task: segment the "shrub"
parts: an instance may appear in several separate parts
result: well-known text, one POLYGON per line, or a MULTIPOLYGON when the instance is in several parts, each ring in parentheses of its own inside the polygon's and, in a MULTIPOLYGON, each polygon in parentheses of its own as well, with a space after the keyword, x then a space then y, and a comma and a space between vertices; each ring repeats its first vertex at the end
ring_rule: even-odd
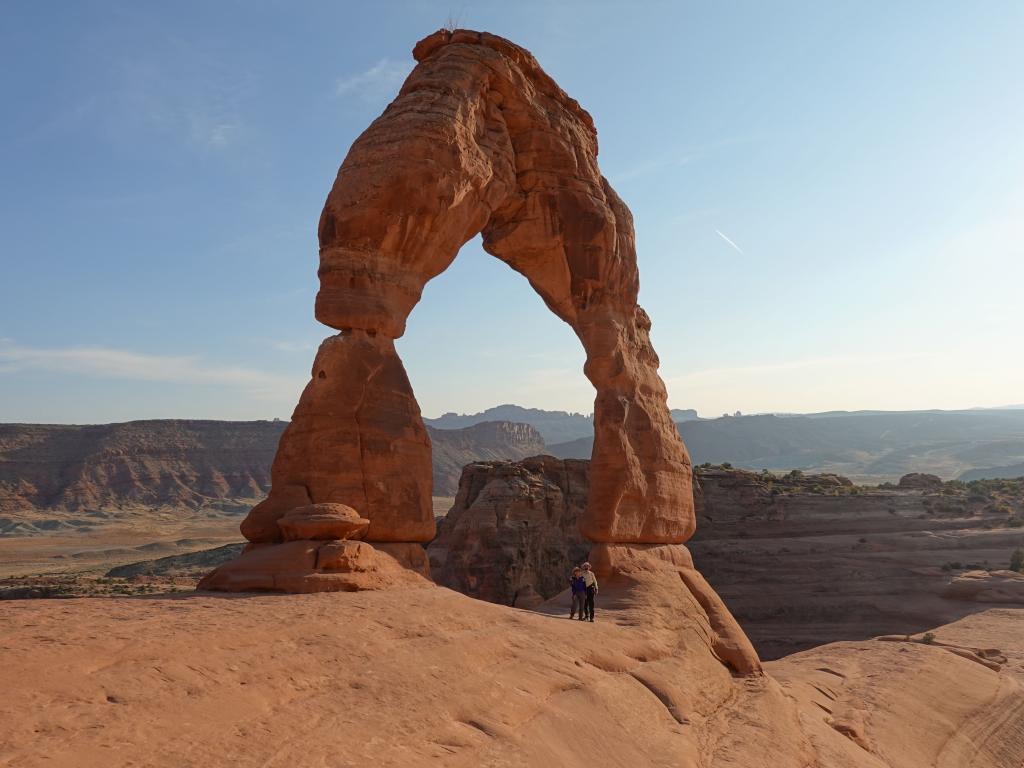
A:
POLYGON ((932 632, 926 632, 923 636, 921 640, 922 643, 930 645, 934 643, 936 639, 936 635, 932 632))
POLYGON ((1009 567, 1010 570, 1020 573, 1024 573, 1024 548, 1019 547, 1013 551, 1011 557, 1009 567))

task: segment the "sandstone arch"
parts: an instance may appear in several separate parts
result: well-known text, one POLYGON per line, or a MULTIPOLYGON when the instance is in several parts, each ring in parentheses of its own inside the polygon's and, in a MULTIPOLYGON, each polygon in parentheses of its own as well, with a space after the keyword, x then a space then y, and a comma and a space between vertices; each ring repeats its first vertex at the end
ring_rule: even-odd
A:
POLYGON ((307 384, 275 455, 270 496, 252 510, 240 528, 251 543, 241 557, 206 576, 199 588, 228 590, 335 591, 424 583, 429 570, 422 544, 435 536, 431 499, 431 448, 411 386, 394 347, 426 283, 446 269, 467 241, 482 232, 484 249, 524 275, 551 311, 572 327, 586 351, 585 373, 595 388, 595 438, 590 470, 590 491, 580 531, 595 544, 590 556, 598 572, 616 579, 631 605, 647 605, 651 595, 673 589, 679 602, 669 633, 701 637, 716 656, 737 671, 753 673, 761 668, 751 645, 720 600, 695 569, 685 546, 695 527, 690 460, 672 422, 649 333, 651 321, 637 302, 639 283, 631 213, 598 170, 596 129, 590 116, 546 75, 529 52, 491 34, 459 30, 437 32, 415 46, 417 65, 390 106, 353 144, 339 171, 320 219, 320 289, 316 302, 316 319, 340 332, 321 343, 307 384))
POLYGON ((430 448, 411 389, 393 347, 426 283, 449 266, 464 243, 481 232, 485 249, 524 275, 550 309, 575 330, 587 352, 586 374, 597 390, 595 405, 594 489, 583 528, 588 538, 600 542, 681 543, 691 535, 694 525, 689 460, 665 406, 666 396, 648 336, 650 321, 637 303, 638 277, 631 214, 597 168, 597 136, 590 116, 542 71, 531 54, 498 37, 474 32, 436 33, 415 47, 418 64, 391 105, 354 143, 330 192, 320 222, 320 289, 315 307, 318 320, 342 332, 322 345, 312 377, 279 448, 270 500, 248 518, 242 530, 252 541, 278 541, 275 517, 292 504, 299 487, 307 489, 311 501, 348 503, 370 520, 369 541, 427 542, 434 536, 429 488, 430 448))

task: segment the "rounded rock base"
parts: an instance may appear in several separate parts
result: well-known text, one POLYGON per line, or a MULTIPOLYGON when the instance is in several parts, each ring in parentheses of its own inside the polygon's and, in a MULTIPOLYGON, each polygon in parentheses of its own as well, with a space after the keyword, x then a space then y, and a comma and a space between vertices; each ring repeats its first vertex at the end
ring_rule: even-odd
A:
POLYGON ((710 638, 712 650, 721 661, 739 675, 760 675, 764 673, 759 658, 750 641, 721 599, 695 567, 690 552, 683 544, 616 544, 598 543, 591 549, 590 560, 600 584, 641 584, 650 580, 672 582, 678 579, 706 618, 712 633, 710 638))
POLYGON ((347 540, 299 540, 275 544, 249 544, 239 557, 217 568, 201 580, 196 590, 236 592, 268 592, 299 593, 374 590, 402 587, 432 586, 425 549, 418 543, 375 543, 347 540))

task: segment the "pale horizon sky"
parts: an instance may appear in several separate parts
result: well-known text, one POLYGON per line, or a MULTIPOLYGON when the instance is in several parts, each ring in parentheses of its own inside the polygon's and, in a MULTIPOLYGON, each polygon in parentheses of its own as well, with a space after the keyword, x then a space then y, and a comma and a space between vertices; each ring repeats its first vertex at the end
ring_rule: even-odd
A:
MULTIPOLYGON (((8 8, 0 35, 0 97, 7 108, 0 126, 2 261, 0 288, 0 422, 95 423, 143 418, 288 418, 308 377, 316 345, 333 331, 314 322, 318 213, 349 145, 392 99, 411 68, 414 42, 449 21, 507 37, 531 50, 549 74, 594 116, 601 142, 600 167, 634 213, 644 305, 672 405, 710 416, 732 413, 989 408, 1024 402, 1024 357, 1018 351, 1024 313, 1024 103, 1018 94, 1024 65, 1024 4, 913 2, 898 4, 783 3, 441 2, 122 2, 87 0, 63 7, 24 3, 8 8)), ((446 273, 429 283, 398 345, 424 415, 479 411, 500 403, 590 413, 594 391, 582 374, 583 352, 569 327, 550 314, 522 277, 483 252, 474 240, 446 273)))

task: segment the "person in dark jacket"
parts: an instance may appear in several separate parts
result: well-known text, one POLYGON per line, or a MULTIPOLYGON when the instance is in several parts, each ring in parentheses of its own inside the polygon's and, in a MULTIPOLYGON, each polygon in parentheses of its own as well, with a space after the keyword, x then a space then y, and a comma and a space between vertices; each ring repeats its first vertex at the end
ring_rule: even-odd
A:
POLYGON ((585 616, 585 606, 586 586, 580 567, 573 568, 570 578, 571 602, 570 619, 573 619, 578 612, 578 620, 584 620, 585 616))

